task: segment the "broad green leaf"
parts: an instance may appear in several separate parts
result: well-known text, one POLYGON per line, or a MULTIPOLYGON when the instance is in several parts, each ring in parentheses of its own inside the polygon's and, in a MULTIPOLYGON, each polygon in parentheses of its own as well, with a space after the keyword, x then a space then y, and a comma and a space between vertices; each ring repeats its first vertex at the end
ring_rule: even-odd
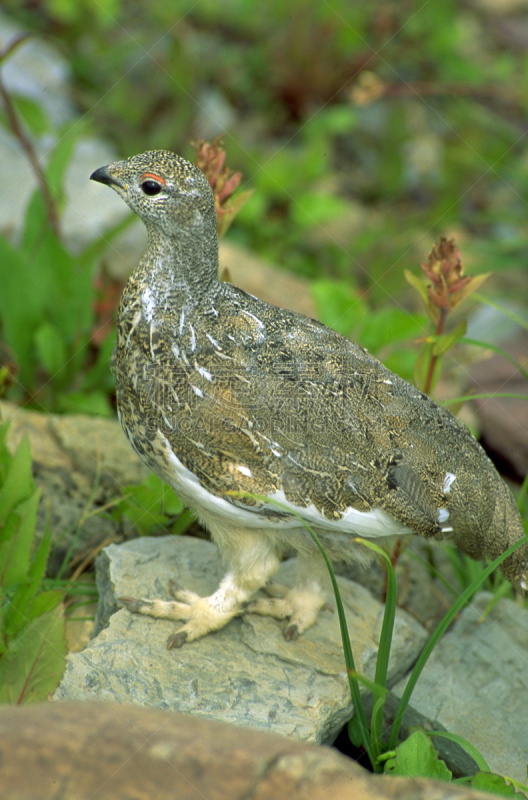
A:
POLYGON ((184 507, 182 502, 174 490, 152 472, 142 483, 150 489, 152 501, 158 502, 160 507, 166 515, 173 516, 181 513, 184 507))
POLYGON ((35 529, 38 506, 40 498, 40 490, 36 490, 28 499, 18 504, 16 513, 12 512, 5 527, 10 533, 10 538, 3 540, 0 546, 0 586, 4 590, 19 583, 27 580, 29 569, 31 552, 35 529), (15 524, 11 524, 14 518, 15 524))
POLYGON ((111 371, 111 366, 113 354, 116 347, 116 335, 114 329, 101 344, 95 363, 84 374, 81 385, 80 390, 83 394, 98 391, 103 387, 109 392, 115 388, 115 378, 111 371))
POLYGON ((41 616, 35 618, 19 632, 0 659, 0 703, 23 704, 46 700, 59 684, 65 665, 66 647, 64 631, 64 619, 62 602, 41 616))
POLYGON ((43 322, 36 330, 34 335, 37 355, 40 362, 52 379, 56 378, 64 369, 67 358, 66 351, 63 338, 56 326, 49 322, 43 322))
POLYGON ((370 352, 375 353, 382 347, 399 342, 413 339, 418 336, 422 335, 427 323, 427 317, 422 314, 413 314, 398 308, 387 308, 380 311, 366 314, 361 324, 361 328, 357 333, 358 342, 370 352))
POLYGON ((32 350, 33 346, 32 333, 42 316, 42 302, 31 279, 31 272, 25 259, 4 237, 0 236, 0 316, 2 337, 13 350, 20 369, 19 380, 26 388, 33 387, 33 365, 32 350))
POLYGON ((404 276, 406 280, 418 293, 424 305, 427 310, 429 303, 429 298, 426 285, 422 279, 418 276, 406 269, 404 272, 404 276))
POLYGON ((46 176, 51 191, 54 196, 61 193, 62 185, 65 172, 71 160, 76 143, 86 127, 84 123, 77 118, 73 123, 68 123, 68 126, 62 132, 59 140, 51 152, 46 169, 46 176))
POLYGON ((61 413, 87 414, 87 415, 110 418, 115 415, 110 403, 108 393, 104 391, 84 391, 80 392, 67 392, 59 394, 56 399, 56 404, 57 410, 61 413))
POLYGON ((0 419, 0 486, 2 485, 5 479, 10 461, 11 461, 11 455, 7 445, 7 436, 9 429, 9 423, 5 422, 2 423, 0 419))
POLYGON ((40 191, 37 188, 33 193, 27 205, 25 215, 24 226, 21 239, 20 247, 20 251, 24 256, 31 257, 34 253, 40 242, 49 223, 48 214, 44 200, 40 191))
POLYGON ((433 355, 438 356, 442 356, 448 352, 458 341, 464 337, 467 329, 467 322, 464 318, 452 332, 436 338, 433 348, 433 355))
POLYGON ((313 283, 311 287, 311 292, 317 306, 318 314, 321 321, 343 335, 347 336, 355 326, 361 322, 367 313, 367 309, 365 303, 347 283, 327 280, 321 280, 313 283))
POLYGON ((322 194, 317 192, 307 192, 298 195, 296 203, 292 206, 292 217, 295 224, 307 228, 327 223, 343 214, 348 208, 348 204, 338 196, 322 194))
POLYGON ((485 759, 477 748, 473 744, 463 737, 457 734, 453 734, 445 731, 433 731, 426 733, 431 738, 438 737, 452 741, 459 745, 462 749, 466 751, 475 762, 480 770, 489 772, 490 768, 485 759))
POLYGON ((30 607, 28 617, 28 622, 34 618, 39 617, 55 608, 63 599, 63 592, 60 590, 50 590, 43 592, 39 592, 35 597, 30 607))
POLYGON ((18 95, 11 94, 11 98, 14 102, 17 111, 25 124, 33 134, 39 136, 46 132, 49 127, 49 120, 41 104, 23 95, 18 95))
POLYGON ((477 275, 471 276, 471 281, 464 286, 461 290, 456 292, 454 296, 456 299, 451 308, 455 308, 480 288, 484 281, 488 278, 491 273, 477 275))
POLYGON ((471 787, 475 789, 493 793, 495 795, 520 798, 513 785, 508 784, 503 777, 492 773, 484 772, 480 772, 473 776, 471 783, 471 787))
POLYGON ((5 481, 0 491, 0 523, 5 520, 10 511, 15 508, 18 504, 29 497, 35 490, 35 486, 32 478, 31 469, 31 454, 28 436, 24 436, 17 450, 11 459, 6 476, 5 481))
POLYGON ((43 613, 47 608, 43 607, 40 599, 43 595, 38 596, 39 602, 32 602, 41 585, 44 577, 52 540, 52 530, 47 526, 30 565, 28 573, 27 583, 21 584, 15 593, 6 611, 4 621, 4 635, 7 640, 13 638, 29 619, 43 613))
POLYGON ((170 517, 180 514, 184 508, 183 503, 173 489, 152 473, 140 484, 124 487, 123 491, 128 495, 116 508, 113 513, 114 518, 119 518, 123 515, 130 519, 139 532, 144 535, 149 533, 156 528, 166 525, 170 517))
POLYGON ((356 747, 360 747, 363 743, 363 733, 362 728, 358 719, 355 714, 349 721, 347 727, 348 736, 352 744, 356 747))
POLYGON ((439 757, 432 743, 423 731, 416 731, 396 748, 396 756, 385 762, 385 772, 395 775, 414 777, 426 777, 439 780, 451 781, 452 774, 443 761, 439 757))
POLYGON ((185 508, 181 513, 172 525, 171 528, 171 533, 174 535, 182 535, 187 529, 196 519, 197 516, 193 509, 185 508))
POLYGON ((93 317, 91 299, 93 292, 91 270, 80 266, 77 262, 67 251, 51 230, 47 228, 31 261, 32 275, 47 274, 46 318, 51 320, 61 333, 67 346, 72 344, 80 331, 89 330, 93 317))
POLYGON ((218 236, 222 237, 226 232, 232 223, 235 217, 246 203, 255 190, 251 189, 236 193, 232 199, 229 200, 229 204, 225 214, 221 215, 218 221, 218 236))

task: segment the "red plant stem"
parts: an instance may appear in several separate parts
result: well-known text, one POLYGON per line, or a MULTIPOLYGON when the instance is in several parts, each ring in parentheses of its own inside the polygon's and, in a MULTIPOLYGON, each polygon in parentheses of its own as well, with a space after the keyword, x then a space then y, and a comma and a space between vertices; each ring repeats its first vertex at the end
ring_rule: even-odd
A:
MULTIPOLYGON (((433 355, 430 362, 427 376, 423 390, 425 394, 429 394, 430 392, 436 364, 439 356, 433 355)), ((440 336, 443 332, 445 320, 447 315, 447 309, 442 307, 441 306, 436 329, 436 335, 440 336)))
POLYGON ((60 237, 59 220, 56 205, 52 196, 50 190, 36 154, 31 142, 27 136, 19 120, 12 100, 0 77, 0 93, 4 106, 9 125, 13 133, 20 143, 25 152, 32 169, 35 175, 46 206, 49 222, 56 236, 60 237))

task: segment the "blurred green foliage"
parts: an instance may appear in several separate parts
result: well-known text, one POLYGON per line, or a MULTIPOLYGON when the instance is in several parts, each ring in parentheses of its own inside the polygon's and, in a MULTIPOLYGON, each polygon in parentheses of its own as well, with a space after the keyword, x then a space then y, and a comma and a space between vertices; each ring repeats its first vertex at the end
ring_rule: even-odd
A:
MULTIPOLYGON (((223 134, 230 167, 244 172, 244 185, 255 189, 228 236, 286 268, 315 280, 314 293, 322 319, 371 349, 404 377, 411 378, 414 354, 394 345, 419 335, 419 309, 403 280, 404 268, 414 270, 440 235, 456 235, 469 274, 493 272, 486 291, 527 301, 528 285, 521 277, 527 258, 528 227, 525 201, 528 178, 528 158, 524 135, 527 106, 528 45, 498 26, 499 1, 493 15, 477 2, 469 4, 454 0, 425 5, 417 0, 366 2, 295 0, 284 2, 164 0, 42 0, 37 4, 5 0, 4 9, 20 26, 55 45, 67 59, 78 117, 66 128, 55 132, 39 104, 22 96, 14 97, 17 111, 34 138, 70 135, 72 129, 112 140, 120 157, 160 146, 193 158, 191 140, 223 134)), ((110 412, 104 397, 112 385, 100 386, 110 346, 101 361, 89 340, 94 291, 81 309, 65 305, 65 317, 75 317, 79 330, 69 330, 67 321, 51 321, 44 296, 39 302, 44 313, 25 334, 24 347, 53 379, 48 384, 47 407, 110 412), (59 360, 69 367, 57 370, 59 360)), ((74 262, 68 297, 93 273, 100 247, 74 262)), ((71 259, 61 243, 48 244, 59 262, 71 259)), ((30 390, 37 376, 21 363, 30 390)), ((59 181, 53 190, 60 206, 59 181)), ((43 264, 44 250, 32 264, 43 264)))
POLYGON ((401 292, 402 261, 417 260, 435 238, 455 226, 486 242, 485 248, 468 243, 481 272, 524 262, 526 255, 526 190, 528 162, 523 134, 527 105, 528 50, 497 32, 496 17, 456 0, 425 5, 417 0, 365 2, 297 0, 256 4, 249 0, 233 0, 220 4, 207 0, 154 0, 148 3, 101 0, 43 0, 37 5, 6 0, 5 6, 21 24, 52 37, 67 56, 72 72, 73 94, 81 112, 88 115, 98 133, 112 138, 123 156, 158 146, 189 154, 189 139, 225 132, 230 161, 257 191, 237 221, 237 237, 282 264, 312 276, 331 275, 369 287, 377 303, 401 292), (329 237, 315 245, 306 231, 341 215, 351 198, 368 210, 367 223, 338 245, 329 237), (364 91, 361 75, 373 73, 384 88, 380 97, 364 91))
POLYGON ((28 441, 25 437, 12 457, 6 445, 8 427, 5 423, 0 430, 0 702, 21 704, 45 700, 57 687, 63 672, 66 652, 63 609, 63 592, 56 590, 43 590, 44 577, 51 545, 51 530, 47 527, 38 543, 35 532, 40 490, 35 487, 31 472, 31 455, 28 441))
POLYGON ((156 532, 164 528, 169 528, 173 534, 183 534, 196 517, 195 513, 189 509, 185 509, 183 503, 171 487, 165 483, 152 472, 139 484, 128 485, 121 488, 122 497, 112 510, 111 518, 122 524, 125 519, 134 526, 139 535, 148 535, 156 532))

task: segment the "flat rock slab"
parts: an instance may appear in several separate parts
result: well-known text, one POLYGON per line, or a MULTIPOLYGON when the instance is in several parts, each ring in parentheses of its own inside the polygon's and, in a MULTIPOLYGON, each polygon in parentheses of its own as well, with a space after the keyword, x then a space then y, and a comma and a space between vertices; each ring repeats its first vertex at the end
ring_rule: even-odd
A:
MULTIPOLYGON (((170 578, 204 596, 214 591, 225 570, 216 545, 199 539, 184 536, 137 539, 122 545, 110 545, 99 556, 97 566, 101 598, 97 625, 104 628, 82 652, 69 655, 66 672, 54 698, 60 700, 96 699, 173 710, 267 730, 310 742, 331 741, 353 712, 346 675, 337 614, 322 611, 317 624, 295 642, 285 642, 279 621, 251 614, 231 621, 224 629, 176 650, 166 650, 167 639, 178 627, 175 622, 138 616, 118 607, 116 596, 167 597, 170 578)), ((339 577, 357 669, 373 678, 383 608, 362 586, 339 577)), ((390 670, 392 683, 403 676, 417 656, 428 634, 412 617, 401 611, 397 612, 390 670)), ((290 560, 282 565, 276 581, 289 585, 293 584, 293 564, 290 560)))
POLYGON ((124 705, 69 703, 43 703, 27 707, 4 707, 0 719, 0 788, 2 800, 35 800, 45 798, 56 800, 237 800, 396 800, 489 800, 495 796, 448 784, 421 779, 373 776, 352 761, 329 748, 300 743, 264 732, 254 731, 185 715, 124 705))
MULTIPOLYGON (((527 780, 528 756, 528 611, 509 600, 502 599, 483 620, 483 614, 491 598, 490 593, 480 593, 463 612, 455 627, 437 645, 418 682, 411 698, 411 711, 414 715, 414 722, 424 723, 427 728, 443 729, 462 736, 471 742, 484 756, 492 771, 512 778, 524 784, 527 780)), ((455 753, 442 753, 452 769, 457 769, 455 753)), ((402 681, 392 690, 392 694, 400 697, 406 682, 402 681)), ((445 741, 437 737, 435 746, 445 741)))

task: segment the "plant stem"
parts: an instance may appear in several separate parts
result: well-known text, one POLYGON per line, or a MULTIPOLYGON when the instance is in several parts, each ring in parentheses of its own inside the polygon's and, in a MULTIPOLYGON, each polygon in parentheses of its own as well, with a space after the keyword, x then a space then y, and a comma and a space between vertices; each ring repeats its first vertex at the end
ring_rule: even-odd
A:
MULTIPOLYGON (((429 394, 431 389, 433 379, 438 356, 433 354, 430 362, 426 380, 423 390, 425 394, 429 394)), ((436 335, 440 336, 443 332, 445 320, 447 316, 447 309, 440 307, 438 321, 436 327, 436 335)))
POLYGON ((60 237, 59 220, 56 205, 51 193, 37 156, 32 144, 29 138, 26 134, 20 122, 14 105, 10 95, 0 77, 0 95, 4 106, 7 119, 11 130, 20 143, 25 153, 36 178, 46 206, 49 222, 56 236, 60 237))

